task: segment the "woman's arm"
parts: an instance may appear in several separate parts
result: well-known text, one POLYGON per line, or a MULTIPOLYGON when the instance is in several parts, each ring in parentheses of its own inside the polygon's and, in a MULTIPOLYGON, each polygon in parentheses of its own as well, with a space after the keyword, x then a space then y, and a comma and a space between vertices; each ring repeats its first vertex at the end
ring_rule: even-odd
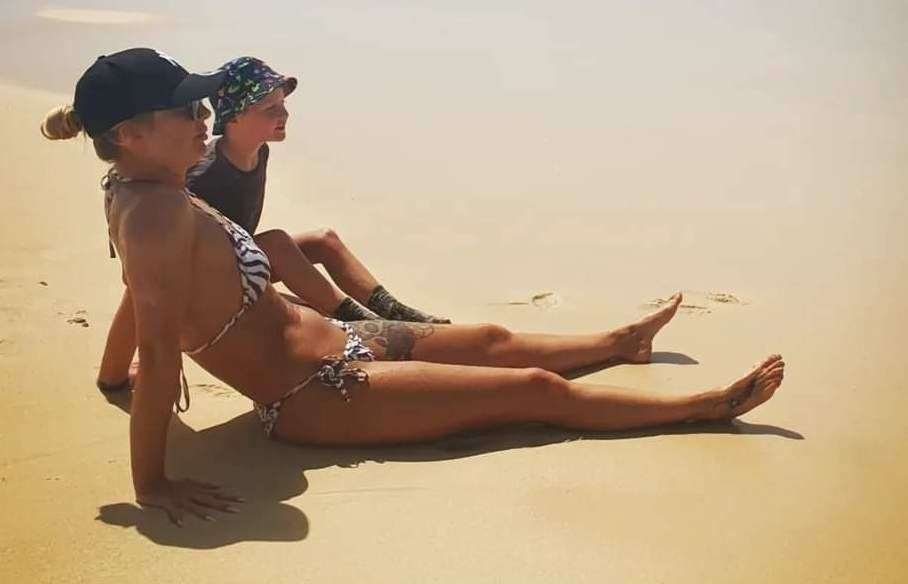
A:
POLYGON ((221 495, 212 486, 192 481, 172 481, 165 474, 165 458, 168 426, 180 389, 180 373, 182 365, 180 334, 188 309, 192 282, 191 265, 194 236, 194 215, 183 197, 166 192, 152 193, 130 210, 125 211, 120 222, 119 235, 120 250, 135 315, 135 335, 141 364, 131 408, 130 438, 133 481, 138 503, 162 508, 180 525, 184 510, 208 519, 205 508, 226 509, 231 498, 221 495))
POLYGON ((138 494, 164 479, 164 456, 167 430, 173 406, 178 394, 181 365, 180 332, 188 305, 188 289, 191 284, 191 243, 194 229, 190 212, 181 201, 168 192, 147 194, 147 198, 124 212, 119 229, 120 252, 135 314, 135 339, 142 364, 137 380, 137 391, 132 404, 130 432, 134 486, 138 494))
POLYGON ((97 382, 100 389, 107 391, 126 389, 134 382, 130 368, 137 347, 135 335, 135 321, 133 305, 131 295, 128 287, 126 287, 119 307, 114 316, 108 335, 103 357, 100 366, 97 382))

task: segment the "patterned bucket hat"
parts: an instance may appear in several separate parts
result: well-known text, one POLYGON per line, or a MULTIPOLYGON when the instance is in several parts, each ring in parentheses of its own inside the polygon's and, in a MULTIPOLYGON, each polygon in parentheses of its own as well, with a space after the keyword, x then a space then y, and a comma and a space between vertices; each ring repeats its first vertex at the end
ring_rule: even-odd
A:
POLYGON ((216 93, 209 98, 215 111, 213 135, 223 134, 226 124, 252 105, 260 101, 278 87, 283 87, 285 96, 293 92, 297 85, 297 78, 280 75, 259 59, 252 57, 241 57, 230 61, 219 69, 226 72, 223 83, 216 93))

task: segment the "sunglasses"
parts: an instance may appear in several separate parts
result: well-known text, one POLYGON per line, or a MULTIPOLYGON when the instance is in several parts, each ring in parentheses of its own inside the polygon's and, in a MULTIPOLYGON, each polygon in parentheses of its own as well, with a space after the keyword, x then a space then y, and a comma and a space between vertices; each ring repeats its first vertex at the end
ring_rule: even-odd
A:
POLYGON ((173 111, 184 115, 191 120, 203 120, 208 117, 209 111, 199 98, 186 104, 173 109, 173 111))
POLYGON ((195 120, 202 120, 205 116, 208 113, 201 100, 196 100, 189 102, 181 108, 190 119, 195 120))

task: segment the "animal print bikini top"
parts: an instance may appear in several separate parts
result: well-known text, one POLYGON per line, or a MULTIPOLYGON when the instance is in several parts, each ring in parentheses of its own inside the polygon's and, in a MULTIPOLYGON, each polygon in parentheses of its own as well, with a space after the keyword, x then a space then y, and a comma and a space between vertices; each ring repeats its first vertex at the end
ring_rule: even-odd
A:
MULTIPOLYGON (((271 269, 267 255, 258 247, 252 236, 241 227, 186 189, 182 192, 194 207, 214 220, 222 227, 232 245, 240 278, 240 282, 243 294, 241 306, 213 338, 194 349, 183 351, 188 355, 197 355, 214 345, 223 338, 242 316, 258 299, 270 281, 271 269)), ((114 184, 132 182, 132 179, 121 177, 112 168, 102 180, 102 187, 105 193, 105 214, 107 217, 109 230, 109 215, 114 193, 114 184)), ((187 382, 182 375, 187 410, 189 403, 187 382)), ((109 244, 111 257, 116 257, 112 240, 109 233, 109 244)), ((186 411, 178 405, 178 411, 186 411)))

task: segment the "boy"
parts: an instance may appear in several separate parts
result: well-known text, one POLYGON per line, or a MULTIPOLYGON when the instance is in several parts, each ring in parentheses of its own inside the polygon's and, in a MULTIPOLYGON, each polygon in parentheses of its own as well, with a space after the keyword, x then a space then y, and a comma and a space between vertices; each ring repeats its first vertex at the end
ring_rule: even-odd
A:
POLYGON ((263 207, 267 165, 270 151, 267 143, 285 140, 288 114, 283 100, 295 90, 298 79, 278 74, 260 60, 252 57, 240 57, 225 64, 226 77, 220 90, 210 98, 215 114, 213 134, 223 136, 210 141, 204 159, 187 174, 187 185, 191 191, 248 231, 270 258, 273 282, 283 281, 292 292, 323 314, 343 320, 360 320, 372 318, 418 322, 451 323, 448 319, 439 318, 408 306, 394 298, 350 251, 332 230, 327 229, 290 236, 280 229, 255 234, 263 207), (336 288, 314 267, 313 263, 321 263, 340 289, 336 288))

